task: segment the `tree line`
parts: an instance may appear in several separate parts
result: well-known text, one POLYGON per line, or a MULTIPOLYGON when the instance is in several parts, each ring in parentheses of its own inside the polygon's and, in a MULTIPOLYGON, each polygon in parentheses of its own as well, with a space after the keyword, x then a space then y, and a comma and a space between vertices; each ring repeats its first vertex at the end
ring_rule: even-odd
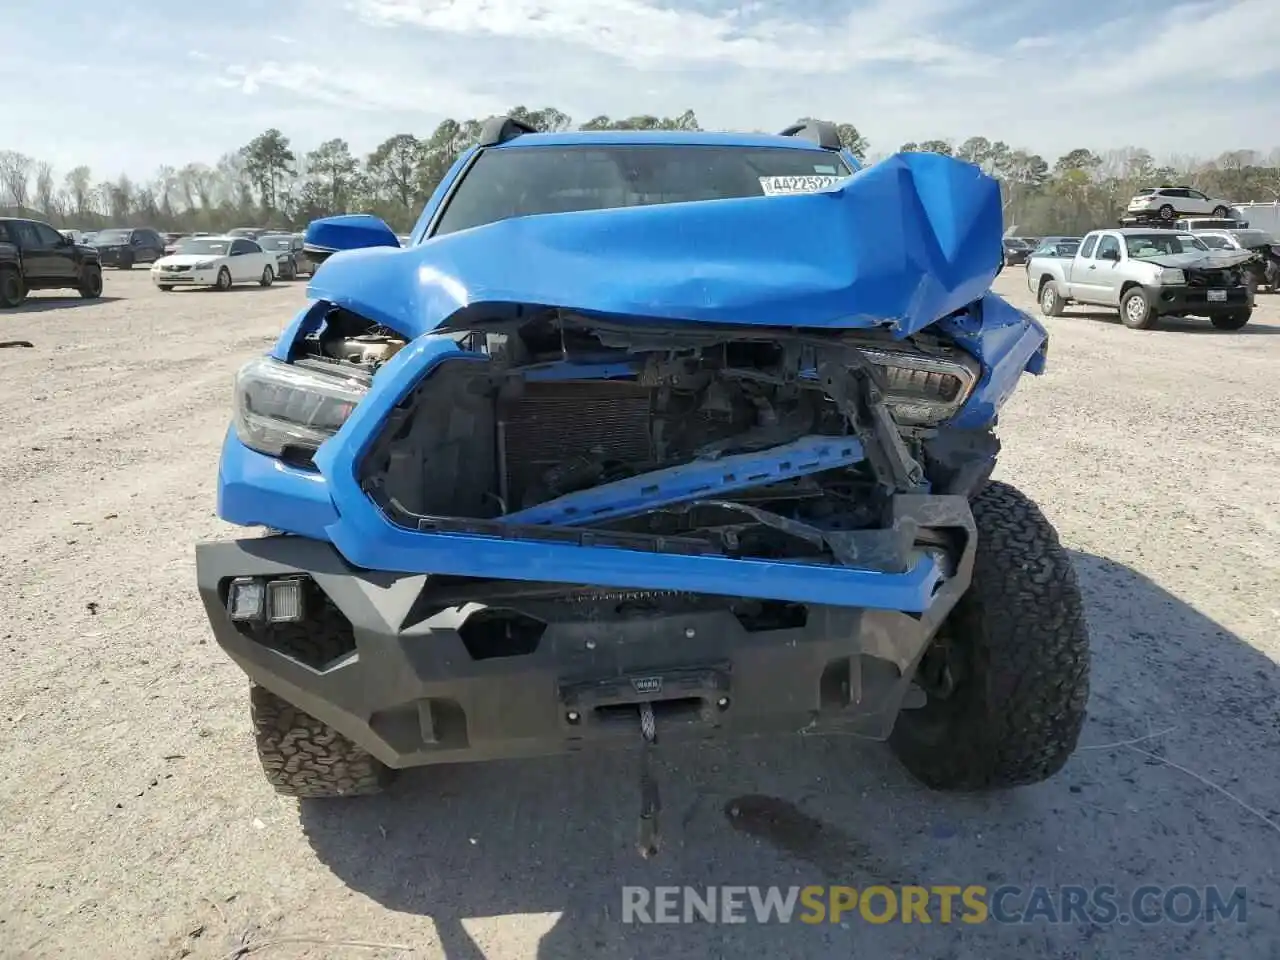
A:
MULTIPOLYGON (((193 162, 181 167, 161 166, 150 180, 135 180, 126 175, 98 180, 89 166, 80 165, 58 176, 51 164, 13 150, 0 150, 0 212, 35 214, 63 228, 93 229, 114 225, 145 225, 172 231, 219 231, 242 225, 299 228, 314 218, 345 212, 368 212, 380 216, 400 232, 408 232, 426 200, 455 159, 479 138, 482 119, 444 120, 428 136, 399 132, 361 158, 340 136, 300 152, 279 129, 269 129, 212 163, 193 162)), ((998 140, 974 136, 960 142, 932 140, 902 144, 897 150, 945 153, 976 164, 1001 182, 1006 221, 1029 235, 1076 234, 1115 221, 1137 188, 1165 183, 1185 184, 1231 202, 1280 200, 1280 151, 1230 150, 1209 161, 1184 155, 1159 161, 1146 149, 1128 147, 1099 152, 1080 147, 1052 160, 998 140)), ((672 118, 644 115, 618 119, 600 115, 576 126, 583 130, 633 129, 702 130, 692 109, 672 118)), ((556 108, 529 109, 521 105, 508 114, 542 131, 574 129, 572 118, 556 108)), ((862 160, 881 160, 852 123, 837 124, 841 142, 862 160)))

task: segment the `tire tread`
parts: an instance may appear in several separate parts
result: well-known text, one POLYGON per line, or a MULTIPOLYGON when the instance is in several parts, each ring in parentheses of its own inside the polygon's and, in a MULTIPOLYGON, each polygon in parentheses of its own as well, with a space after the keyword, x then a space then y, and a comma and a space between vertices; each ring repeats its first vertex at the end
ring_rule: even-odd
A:
POLYGON ((390 783, 393 771, 340 733, 261 686, 254 683, 250 689, 251 714, 258 754, 266 777, 279 794, 300 798, 319 798, 361 796, 379 793, 390 783))
POLYGON ((993 480, 973 502, 978 539, 973 582, 953 613, 951 622, 959 637, 976 645, 981 661, 982 693, 970 692, 957 709, 944 710, 948 720, 940 738, 921 737, 912 711, 903 712, 889 742, 908 770, 932 788, 976 790, 1017 786, 1040 782, 1058 773, 1075 750, 1087 712, 1090 661, 1089 638, 1079 586, 1070 558, 1052 525, 1032 500, 1010 485, 993 480))

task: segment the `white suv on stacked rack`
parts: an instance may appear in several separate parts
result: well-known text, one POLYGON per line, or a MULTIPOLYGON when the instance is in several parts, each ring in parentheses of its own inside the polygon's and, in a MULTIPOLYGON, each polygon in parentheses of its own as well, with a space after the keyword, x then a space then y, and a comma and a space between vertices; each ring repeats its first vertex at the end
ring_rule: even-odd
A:
POLYGON ((1142 189, 1132 198, 1127 207, 1126 217, 1136 219, 1156 219, 1171 221, 1181 216, 1209 216, 1226 219, 1232 216, 1232 206, 1228 201, 1212 198, 1197 190, 1184 186, 1163 186, 1142 189))

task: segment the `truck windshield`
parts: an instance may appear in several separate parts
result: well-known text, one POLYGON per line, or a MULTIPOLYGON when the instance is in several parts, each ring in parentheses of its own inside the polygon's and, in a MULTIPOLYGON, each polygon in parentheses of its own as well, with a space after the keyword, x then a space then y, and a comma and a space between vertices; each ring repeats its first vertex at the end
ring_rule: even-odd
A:
POLYGON ((1205 244, 1195 237, 1189 234, 1153 233, 1148 234, 1128 235, 1124 238, 1128 257, 1138 259, 1208 250, 1205 244))
POLYGON ((696 145, 610 145, 526 147, 485 150, 467 171, 433 233, 438 236, 513 217, 693 201, 764 196, 763 177, 845 177, 852 172, 838 154, 828 151, 770 147, 727 147, 696 145))

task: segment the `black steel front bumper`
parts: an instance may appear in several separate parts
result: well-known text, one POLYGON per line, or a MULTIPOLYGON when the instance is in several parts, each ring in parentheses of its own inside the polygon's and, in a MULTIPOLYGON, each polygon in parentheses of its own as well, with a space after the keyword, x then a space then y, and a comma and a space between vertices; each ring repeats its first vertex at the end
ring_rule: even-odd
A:
MULTIPOLYGON (((288 535, 197 545, 197 582, 216 640, 252 680, 333 727, 391 767, 552 754, 600 743, 639 744, 639 703, 651 703, 662 739, 678 740, 784 732, 846 732, 876 740, 887 737, 909 691, 919 660, 933 635, 971 581, 975 535, 972 516, 964 497, 923 497, 922 521, 948 534, 953 575, 940 584, 925 615, 838 606, 809 606, 801 619, 776 630, 745 623, 727 607, 610 618, 552 617, 531 652, 478 658, 467 644, 464 624, 482 605, 471 603, 441 609, 425 602, 431 577, 352 569, 328 543, 288 535), (330 613, 350 625, 350 648, 328 663, 306 662, 230 619, 225 602, 231 579, 247 576, 273 578, 300 574, 310 578, 330 613)), ((490 598, 491 607, 513 606, 490 598)))
POLYGON ((1246 285, 1217 288, 1223 291, 1224 300, 1209 301, 1210 288, 1197 286, 1155 286, 1145 287, 1148 299, 1159 315, 1180 316, 1185 315, 1208 317, 1251 309, 1254 303, 1252 292, 1246 285))

